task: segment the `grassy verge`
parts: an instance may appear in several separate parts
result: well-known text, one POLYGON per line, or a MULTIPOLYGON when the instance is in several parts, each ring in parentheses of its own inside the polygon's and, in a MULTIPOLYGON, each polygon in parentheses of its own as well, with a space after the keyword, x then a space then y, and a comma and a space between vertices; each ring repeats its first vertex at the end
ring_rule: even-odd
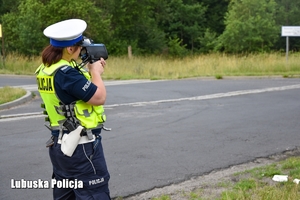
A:
MULTIPOLYGON (((207 195, 202 188, 197 189, 189 193, 183 192, 175 199, 190 200, 213 200, 211 199, 220 200, 272 200, 276 199, 285 200, 298 200, 300 195, 300 189, 299 185, 293 182, 294 179, 300 179, 300 157, 291 157, 286 159, 272 164, 233 174, 230 178, 230 181, 222 182, 210 187, 214 187, 214 191, 223 191, 221 192, 217 192, 214 194, 207 195), (272 180, 274 175, 288 175, 288 182, 276 182, 272 180)), ((159 197, 153 198, 151 200, 172 200, 172 197, 168 195, 163 195, 159 197)))
POLYGON ((219 54, 202 55, 200 56, 188 57, 181 59, 169 59, 158 57, 148 57, 144 58, 140 57, 134 57, 131 59, 127 59, 126 57, 110 58, 107 61, 108 65, 104 74, 104 78, 109 79, 131 79, 135 78, 146 79, 177 79, 195 77, 213 77, 220 79, 225 76, 261 76, 278 75, 288 77, 298 76, 300 73, 300 65, 299 67, 300 58, 298 54, 291 55, 288 62, 286 61, 285 56, 278 53, 274 53, 272 54, 263 54, 242 56, 219 54))
MULTIPOLYGON (((129 59, 126 57, 116 57, 110 56, 107 61, 107 65, 103 77, 105 79, 124 80, 131 79, 177 79, 195 77, 213 77, 220 79, 225 76, 260 76, 279 75, 285 77, 299 77, 300 73, 300 53, 291 53, 289 56, 289 60, 287 61, 284 53, 274 53, 264 54, 250 54, 246 56, 238 55, 215 54, 192 56, 184 58, 169 58, 156 56, 140 57, 133 57, 129 59)), ((5 60, 5 65, 0 61, 0 74, 17 74, 34 75, 34 71, 41 64, 41 57, 35 57, 27 58, 16 55, 8 55, 5 60)))
POLYGON ((19 98, 25 95, 26 93, 26 91, 24 89, 20 88, 16 88, 8 86, 4 86, 6 87, 0 88, 0 104, 4 104, 5 103, 10 102, 19 98))

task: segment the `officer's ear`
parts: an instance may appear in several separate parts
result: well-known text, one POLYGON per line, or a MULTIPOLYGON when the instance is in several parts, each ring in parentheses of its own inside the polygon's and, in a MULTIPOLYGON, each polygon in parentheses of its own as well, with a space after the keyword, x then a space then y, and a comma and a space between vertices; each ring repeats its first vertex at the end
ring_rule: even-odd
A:
POLYGON ((74 53, 75 49, 74 46, 69 46, 71 47, 66 47, 66 49, 68 53, 69 55, 70 53, 70 55, 74 53))

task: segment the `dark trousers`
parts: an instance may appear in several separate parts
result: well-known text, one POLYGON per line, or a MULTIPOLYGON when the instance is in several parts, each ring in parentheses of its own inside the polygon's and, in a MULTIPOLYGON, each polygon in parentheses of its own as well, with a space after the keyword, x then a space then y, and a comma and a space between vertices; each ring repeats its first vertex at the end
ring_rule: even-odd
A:
POLYGON ((79 144, 76 149, 72 157, 65 156, 60 149, 61 145, 57 143, 57 136, 54 140, 54 145, 49 148, 49 152, 51 161, 53 166, 53 175, 57 182, 63 182, 67 183, 72 181, 74 184, 77 180, 77 186, 84 186, 81 188, 69 188, 73 185, 67 184, 66 185, 60 184, 54 185, 53 192, 53 196, 55 200, 87 200, 91 199, 104 200, 110 200, 108 184, 110 176, 108 172, 104 155, 101 140, 101 136, 94 142, 83 144, 79 144))

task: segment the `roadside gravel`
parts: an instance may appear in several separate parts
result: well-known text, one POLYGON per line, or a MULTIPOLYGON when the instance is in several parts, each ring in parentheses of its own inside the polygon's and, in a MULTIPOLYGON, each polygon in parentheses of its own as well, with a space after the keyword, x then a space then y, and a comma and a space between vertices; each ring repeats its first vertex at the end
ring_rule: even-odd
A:
MULTIPOLYGON (((225 183, 234 182, 232 176, 236 173, 251 169, 268 165, 288 158, 294 156, 300 156, 300 147, 295 149, 286 151, 281 154, 273 155, 266 158, 259 158, 247 163, 242 164, 229 167, 225 169, 215 170, 207 174, 197 177, 191 179, 178 184, 174 184, 160 188, 156 188, 149 191, 138 194, 132 196, 120 198, 123 200, 151 200, 152 198, 159 197, 163 195, 169 195, 171 198, 171 200, 188 200, 191 192, 201 190, 201 199, 216 199, 225 190, 221 183, 225 183)), ((118 198, 115 199, 118 200, 118 198)))

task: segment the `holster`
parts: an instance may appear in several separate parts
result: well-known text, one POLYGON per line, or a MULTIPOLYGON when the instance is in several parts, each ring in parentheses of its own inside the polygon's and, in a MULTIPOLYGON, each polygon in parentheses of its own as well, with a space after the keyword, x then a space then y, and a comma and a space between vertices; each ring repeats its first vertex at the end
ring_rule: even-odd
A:
POLYGON ((67 156, 71 157, 73 154, 78 144, 81 137, 81 133, 83 129, 83 127, 79 125, 76 129, 70 132, 68 133, 70 134, 63 134, 63 136, 61 140, 61 151, 67 156))

